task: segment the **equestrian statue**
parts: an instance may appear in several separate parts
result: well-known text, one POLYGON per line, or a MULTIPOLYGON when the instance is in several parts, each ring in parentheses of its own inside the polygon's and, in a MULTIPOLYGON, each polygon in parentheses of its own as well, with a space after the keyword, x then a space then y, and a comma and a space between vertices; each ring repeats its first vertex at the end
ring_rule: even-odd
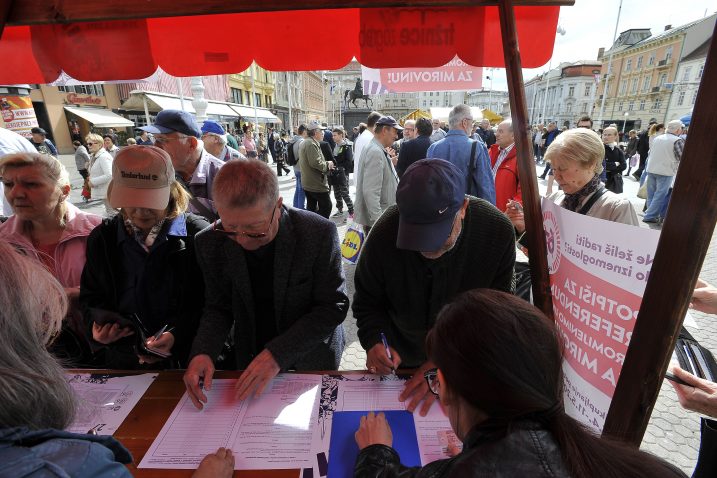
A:
POLYGON ((353 90, 345 89, 344 99, 345 105, 347 109, 350 108, 349 103, 353 104, 354 107, 357 108, 356 100, 364 100, 366 108, 368 108, 370 103, 372 108, 373 104, 371 98, 363 92, 362 82, 360 78, 357 78, 355 87, 353 90))

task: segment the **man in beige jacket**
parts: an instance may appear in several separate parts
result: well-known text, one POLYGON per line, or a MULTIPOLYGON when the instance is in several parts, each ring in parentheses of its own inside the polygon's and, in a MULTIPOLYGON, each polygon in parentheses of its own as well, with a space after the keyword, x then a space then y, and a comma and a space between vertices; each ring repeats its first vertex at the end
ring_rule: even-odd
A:
POLYGON ((323 138, 323 132, 321 123, 317 121, 311 121, 307 127, 308 135, 307 139, 300 144, 298 165, 301 171, 301 183, 306 195, 306 210, 314 212, 328 219, 331 213, 332 205, 329 194, 330 190, 327 179, 330 170, 334 169, 334 162, 326 161, 321 150, 320 142, 323 138))

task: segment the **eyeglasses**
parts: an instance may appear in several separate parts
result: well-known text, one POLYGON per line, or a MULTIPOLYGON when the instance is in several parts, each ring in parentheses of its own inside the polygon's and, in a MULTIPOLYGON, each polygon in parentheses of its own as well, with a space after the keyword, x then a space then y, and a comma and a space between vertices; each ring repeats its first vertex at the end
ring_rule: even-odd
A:
POLYGON ((266 232, 260 233, 249 232, 235 231, 228 231, 219 227, 224 227, 220 224, 217 224, 216 220, 212 225, 212 229, 218 232, 223 233, 230 236, 244 236, 253 239, 258 239, 266 237, 268 235, 271 228, 277 207, 275 206, 272 213, 266 232))
POLYGON ((189 136, 184 135, 174 136, 176 137, 170 136, 166 136, 154 135, 155 143, 168 143, 169 141, 178 140, 183 140, 189 137, 189 136))
POLYGON ((438 390, 439 392, 440 384, 437 375, 437 368, 427 370, 424 374, 424 377, 432 394, 439 396, 438 390))

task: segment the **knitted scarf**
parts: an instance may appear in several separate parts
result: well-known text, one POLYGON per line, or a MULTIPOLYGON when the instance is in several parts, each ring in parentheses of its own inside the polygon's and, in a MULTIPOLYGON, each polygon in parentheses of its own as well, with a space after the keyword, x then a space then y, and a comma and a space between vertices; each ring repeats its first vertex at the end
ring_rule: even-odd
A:
POLYGON ((130 236, 132 236, 143 249, 148 252, 150 247, 152 246, 160 232, 165 222, 166 218, 161 220, 151 228, 149 232, 145 234, 142 230, 135 226, 129 218, 125 218, 124 223, 127 231, 130 236))
POLYGON ((571 211, 577 212, 578 208, 585 198, 592 194, 599 189, 601 183, 599 175, 596 174, 588 183, 575 193, 571 194, 566 193, 562 203, 562 207, 571 211))

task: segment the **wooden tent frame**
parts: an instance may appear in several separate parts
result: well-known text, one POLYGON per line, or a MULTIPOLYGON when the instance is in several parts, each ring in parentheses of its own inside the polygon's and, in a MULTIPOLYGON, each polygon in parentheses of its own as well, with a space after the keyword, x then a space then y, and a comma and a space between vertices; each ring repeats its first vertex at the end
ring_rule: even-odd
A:
MULTIPOLYGON (((685 313, 711 239, 717 217, 717 137, 709 128, 717 122, 717 93, 703 86, 717 84, 717 49, 711 44, 693 114, 693 123, 684 151, 667 218, 664 224, 632 339, 603 432, 639 446, 646 428, 685 313)), ((244 0, 127 0, 121 2, 100 2, 93 0, 4 0, 0 5, 0 40, 5 24, 10 26, 116 20, 174 16, 186 16, 264 11, 351 8, 498 6, 514 128, 528 234, 531 273, 535 305, 552 318, 552 308, 545 241, 537 180, 535 174, 514 11, 513 6, 570 6, 575 0, 349 0, 340 4, 323 0, 271 0, 267 2, 244 0)))

